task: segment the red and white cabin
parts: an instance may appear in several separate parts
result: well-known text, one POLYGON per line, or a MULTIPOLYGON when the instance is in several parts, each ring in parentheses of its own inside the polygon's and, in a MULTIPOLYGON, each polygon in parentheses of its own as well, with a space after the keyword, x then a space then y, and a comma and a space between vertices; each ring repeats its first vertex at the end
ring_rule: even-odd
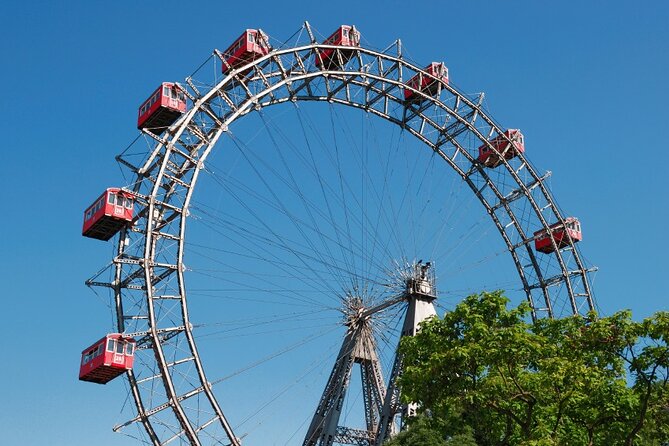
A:
POLYGON ((578 219, 574 217, 567 217, 564 226, 559 222, 550 226, 550 235, 546 229, 534 232, 535 240, 535 249, 540 252, 545 253, 550 253, 555 251, 554 247, 551 241, 551 234, 557 246, 558 250, 570 245, 570 240, 576 243, 582 240, 582 235, 580 223, 578 219))
POLYGON ((178 119, 187 110, 187 106, 185 94, 181 88, 175 83, 163 82, 154 92, 139 108, 138 115, 137 128, 141 130, 145 128, 156 134, 160 134, 178 119))
POLYGON ((132 194, 117 188, 108 188, 93 204, 86 209, 84 216, 82 235, 88 237, 106 241, 112 237, 121 229, 132 221, 134 209, 134 198, 132 194))
MULTIPOLYGON (((407 86, 419 91, 423 92, 428 95, 435 96, 439 91, 440 83, 449 84, 448 70, 443 62, 433 62, 423 70, 430 75, 426 76, 423 72, 420 72, 415 75, 407 82, 407 86)), ((409 89, 404 89, 404 96, 406 101, 410 101, 421 100, 422 98, 413 91, 409 89)))
POLYGON ((105 384, 133 367, 135 347, 136 343, 134 339, 130 337, 125 337, 121 334, 117 333, 113 333, 107 335, 89 347, 82 351, 82 356, 79 374, 79 379, 83 381, 87 381, 101 384, 105 384))
MULTIPOLYGON (((322 43, 325 45, 333 45, 343 47, 358 47, 360 43, 360 34, 354 26, 348 25, 342 25, 329 37, 322 43)), ((317 67, 326 69, 337 68, 341 68, 339 58, 335 49, 322 49, 315 59, 315 63, 317 67)), ((340 48, 339 53, 341 54, 342 62, 345 63, 354 55, 354 49, 340 48)))
POLYGON ((499 135, 490 141, 493 150, 486 144, 481 145, 478 149, 479 153, 478 160, 487 167, 494 168, 502 164, 502 156, 507 160, 511 159, 524 152, 524 135, 517 129, 508 129, 501 135, 499 135), (507 140, 511 140, 511 145, 507 140))
POLYGON ((222 65, 222 73, 227 73, 231 70, 248 63, 255 59, 259 58, 268 54, 272 48, 269 45, 267 35, 258 29, 247 29, 242 34, 230 47, 223 52, 223 58, 225 62, 222 65))

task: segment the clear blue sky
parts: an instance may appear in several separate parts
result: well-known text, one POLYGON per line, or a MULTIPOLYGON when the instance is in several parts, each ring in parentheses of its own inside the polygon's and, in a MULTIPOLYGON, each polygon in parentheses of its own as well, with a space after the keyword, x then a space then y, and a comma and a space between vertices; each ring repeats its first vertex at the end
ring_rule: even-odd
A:
POLYGON ((110 259, 112 246, 81 239, 80 232, 82 211, 101 190, 122 180, 114 158, 137 134, 134 128, 137 107, 160 80, 182 80, 216 48, 223 49, 246 28, 260 27, 279 41, 290 37, 306 19, 324 35, 342 23, 356 24, 370 44, 381 49, 399 37, 412 59, 425 63, 444 59, 457 86, 467 92, 484 91, 493 116, 505 126, 522 128, 528 141, 528 156, 536 166, 552 171, 551 188, 561 207, 582 220, 586 237, 580 248, 590 264, 600 267, 594 281, 595 297, 604 314, 629 307, 637 319, 668 308, 666 282, 669 272, 665 236, 669 216, 667 163, 669 40, 669 6, 666 1, 631 2, 598 0, 589 2, 485 1, 453 2, 396 1, 307 3, 223 2, 40 2, 5 5, 0 33, 0 53, 3 62, 0 74, 4 172, 0 181, 5 192, 0 267, 3 286, 2 348, 5 365, 0 373, 0 430, 3 444, 43 445, 135 444, 111 431, 126 397, 121 383, 99 388, 76 381, 80 350, 109 329, 109 314, 104 302, 83 285, 83 281, 110 259))

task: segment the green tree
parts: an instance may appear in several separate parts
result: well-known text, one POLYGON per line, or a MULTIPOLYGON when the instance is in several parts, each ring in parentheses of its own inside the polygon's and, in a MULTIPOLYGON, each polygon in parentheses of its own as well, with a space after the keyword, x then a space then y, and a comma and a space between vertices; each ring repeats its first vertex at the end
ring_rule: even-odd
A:
POLYGON ((424 323, 417 337, 404 339, 401 346, 405 367, 401 383, 405 400, 417 402, 423 410, 429 409, 432 421, 420 429, 438 431, 441 439, 452 439, 468 430, 479 445, 660 445, 669 440, 669 408, 667 390, 669 359, 669 313, 660 313, 641 322, 632 322, 630 312, 620 312, 610 317, 598 318, 594 313, 584 317, 572 317, 556 320, 546 319, 531 323, 529 306, 525 304, 509 310, 508 300, 499 292, 470 296, 441 319, 436 318, 424 323))
POLYGON ((423 416, 419 416, 410 421, 409 429, 400 433, 392 439, 383 444, 386 446, 477 446, 472 434, 471 430, 466 427, 458 434, 446 438, 443 434, 439 426, 439 421, 429 417, 423 416))

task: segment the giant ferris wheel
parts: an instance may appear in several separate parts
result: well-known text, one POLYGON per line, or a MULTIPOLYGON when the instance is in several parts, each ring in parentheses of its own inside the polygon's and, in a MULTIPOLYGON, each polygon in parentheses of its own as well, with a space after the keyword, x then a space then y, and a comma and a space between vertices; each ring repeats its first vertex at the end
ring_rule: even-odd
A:
POLYGON ((139 108, 140 135, 117 159, 125 171, 127 187, 108 189, 85 213, 84 235, 117 243, 111 263, 86 282, 110 290, 116 332, 83 352, 81 377, 101 383, 125 373, 132 411, 113 428, 148 444, 236 445, 255 444, 352 445, 377 446, 397 431, 416 408, 401 401, 402 360, 395 351, 400 337, 414 335, 421 321, 435 314, 435 304, 447 308, 470 292, 503 288, 512 299, 529 301, 533 318, 586 314, 594 307, 588 276, 590 272, 575 245, 581 238, 580 222, 559 210, 546 183, 551 172, 541 173, 529 163, 521 130, 503 128, 485 111, 483 94, 465 94, 454 87, 444 62, 417 64, 404 57, 400 40, 380 51, 364 44, 356 27, 343 25, 325 39, 306 23, 290 40, 276 43, 260 29, 247 30, 224 52, 216 50, 185 82, 164 82, 139 108), (272 437, 253 436, 266 427, 272 437))

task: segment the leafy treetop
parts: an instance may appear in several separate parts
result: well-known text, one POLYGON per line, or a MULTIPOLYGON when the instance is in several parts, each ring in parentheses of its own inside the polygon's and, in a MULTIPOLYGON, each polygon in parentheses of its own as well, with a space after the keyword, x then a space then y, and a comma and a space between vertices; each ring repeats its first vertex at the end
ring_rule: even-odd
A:
POLYGON ((640 322, 633 321, 629 312, 624 311, 600 319, 593 313, 583 317, 529 321, 530 307, 525 303, 511 310, 501 291, 469 296, 441 319, 435 318, 423 323, 417 336, 403 339, 400 350, 405 364, 401 384, 405 401, 418 402, 424 415, 414 420, 413 427, 390 442, 391 446, 490 445, 662 445, 669 441, 669 393, 667 388, 669 363, 669 313, 661 312, 640 322))

